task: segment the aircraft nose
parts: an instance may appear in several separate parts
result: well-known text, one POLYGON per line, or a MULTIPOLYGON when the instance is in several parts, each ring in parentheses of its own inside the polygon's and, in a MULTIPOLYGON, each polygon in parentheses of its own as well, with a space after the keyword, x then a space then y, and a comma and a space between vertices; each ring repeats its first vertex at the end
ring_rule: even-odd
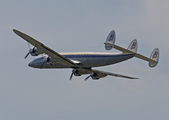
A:
POLYGON ((36 59, 35 59, 28 64, 29 67, 38 68, 40 68, 43 63, 43 59, 42 58, 38 58, 36 59))
POLYGON ((33 67, 33 61, 28 64, 29 67, 33 67))

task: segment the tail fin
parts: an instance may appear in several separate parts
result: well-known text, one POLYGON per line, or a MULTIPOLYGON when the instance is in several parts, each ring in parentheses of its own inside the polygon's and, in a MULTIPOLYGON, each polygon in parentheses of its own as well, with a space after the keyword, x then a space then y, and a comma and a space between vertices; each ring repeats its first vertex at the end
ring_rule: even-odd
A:
POLYGON ((136 39, 132 40, 132 41, 129 46, 128 49, 129 50, 134 52, 135 54, 137 52, 138 44, 137 39, 136 39))
POLYGON ((105 43, 103 44, 105 44, 105 48, 106 50, 110 50, 114 47, 116 35, 115 36, 115 31, 113 29, 109 34, 107 38, 105 43))
POLYGON ((123 52, 123 54, 130 54, 135 53, 135 57, 136 57, 149 62, 149 66, 152 67, 154 67, 158 64, 159 60, 159 49, 157 48, 154 49, 150 57, 150 58, 144 56, 138 53, 135 52, 137 52, 137 48, 138 44, 136 39, 134 39, 129 46, 128 49, 121 47, 117 45, 114 45, 114 48, 123 52))
POLYGON ((149 65, 150 67, 154 67, 158 64, 159 58, 159 49, 157 48, 155 48, 152 53, 150 57, 150 59, 154 60, 154 63, 153 61, 149 61, 149 65))
POLYGON ((136 57, 149 62, 149 67, 154 67, 158 64, 159 60, 159 49, 157 48, 154 49, 150 57, 150 58, 144 56, 138 53, 137 54, 138 43, 136 39, 132 40, 132 41, 127 49, 119 46, 117 45, 115 45, 115 36, 116 38, 115 33, 115 32, 113 29, 109 34, 107 38, 105 44, 104 42, 105 46, 106 51, 107 50, 112 50, 110 49, 114 48, 118 50, 123 52, 123 54, 135 54, 135 58, 136 57))
POLYGON ((135 39, 133 40, 132 41, 127 49, 119 46, 118 45, 114 45, 114 48, 118 50, 124 52, 122 53, 127 54, 136 53, 137 52, 138 44, 137 40, 135 39))
POLYGON ((159 60, 159 49, 157 48, 155 48, 152 53, 150 57, 151 58, 148 58, 142 55, 137 53, 135 56, 136 57, 144 60, 149 62, 149 67, 154 67, 158 64, 159 60))

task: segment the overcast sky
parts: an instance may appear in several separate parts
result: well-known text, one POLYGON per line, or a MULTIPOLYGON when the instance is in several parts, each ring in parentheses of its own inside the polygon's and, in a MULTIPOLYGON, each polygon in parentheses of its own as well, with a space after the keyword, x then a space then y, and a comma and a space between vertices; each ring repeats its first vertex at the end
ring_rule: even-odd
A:
POLYGON ((169 120, 169 66, 168 62, 169 58, 169 18, 168 14, 169 10, 169 0, 86 0, 82 1, 76 0, 0 0, 0 89, 0 119, 3 120, 104 120, 169 120), (104 43, 109 32, 112 30, 116 30, 116 44, 127 48, 131 41, 136 38, 138 41, 138 52, 149 57, 153 49, 157 47, 160 49, 160 61, 156 68, 149 68, 148 63, 137 58, 113 65, 95 68, 101 70, 141 78, 138 80, 129 80, 108 76, 97 81, 90 79, 84 81, 86 76, 74 77, 69 81, 71 69, 63 69, 41 70, 28 67, 28 63, 37 57, 29 56, 25 61, 24 57, 29 51, 27 44, 23 39, 14 34, 13 29, 19 30, 33 37, 43 43, 57 52, 118 52, 117 50, 105 51, 103 42, 104 43))

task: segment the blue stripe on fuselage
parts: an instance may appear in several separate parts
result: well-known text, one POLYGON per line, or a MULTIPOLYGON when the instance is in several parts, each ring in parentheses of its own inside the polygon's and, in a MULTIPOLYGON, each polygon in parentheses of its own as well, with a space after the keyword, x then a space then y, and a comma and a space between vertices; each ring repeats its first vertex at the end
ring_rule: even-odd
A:
POLYGON ((135 54, 125 54, 111 55, 92 55, 88 54, 90 55, 84 54, 80 54, 76 55, 63 55, 64 57, 69 58, 102 58, 115 57, 121 57, 128 56, 132 56, 135 54))
POLYGON ((135 54, 108 54, 110 55, 106 54, 99 54, 101 55, 97 54, 75 54, 71 55, 62 55, 65 57, 72 60, 76 60, 82 63, 83 67, 95 67, 108 65, 113 64, 124 61, 131 58, 135 56, 135 54))

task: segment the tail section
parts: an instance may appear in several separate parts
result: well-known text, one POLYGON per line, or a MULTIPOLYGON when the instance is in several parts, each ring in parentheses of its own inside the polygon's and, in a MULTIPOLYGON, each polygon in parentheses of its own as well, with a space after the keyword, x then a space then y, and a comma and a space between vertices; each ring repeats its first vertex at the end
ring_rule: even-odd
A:
POLYGON ((158 64, 159 58, 159 49, 157 48, 155 48, 152 53, 150 57, 151 60, 154 60, 154 63, 153 61, 149 61, 149 65, 150 67, 154 67, 158 64))
POLYGON ((130 44, 128 48, 128 50, 129 50, 135 53, 137 52, 138 43, 136 39, 134 39, 130 44))
POLYGON ((115 32, 114 30, 110 32, 107 38, 105 44, 104 42, 105 46, 106 51, 107 50, 112 50, 110 49, 114 48, 122 52, 124 53, 122 54, 135 54, 135 58, 136 57, 149 62, 149 67, 154 67, 158 64, 159 60, 159 49, 157 48, 154 49, 150 57, 150 58, 144 56, 138 53, 137 54, 138 43, 136 39, 132 40, 132 41, 127 49, 119 46, 117 45, 115 45, 115 32))
POLYGON ((135 53, 135 57, 136 57, 149 62, 149 67, 154 67, 158 64, 159 60, 159 49, 157 48, 154 49, 150 57, 150 58, 144 56, 138 53, 136 53, 137 51, 137 41, 135 46, 134 43, 135 45, 134 39, 129 46, 128 49, 126 49, 116 45, 114 45, 114 48, 123 52, 123 54, 130 54, 135 53))
POLYGON ((132 41, 127 49, 119 46, 118 45, 114 45, 114 48, 118 50, 123 52, 124 54, 128 54, 137 53, 138 43, 136 39, 132 40, 132 41))
POLYGON ((103 44, 105 44, 105 48, 106 50, 110 50, 114 47, 116 35, 115 36, 115 31, 113 29, 109 34, 107 38, 105 43, 103 44))
POLYGON ((150 58, 144 56, 140 54, 136 53, 135 57, 136 57, 149 62, 149 67, 154 67, 158 64, 159 60, 159 49, 157 48, 155 48, 152 53, 150 57, 150 58))

